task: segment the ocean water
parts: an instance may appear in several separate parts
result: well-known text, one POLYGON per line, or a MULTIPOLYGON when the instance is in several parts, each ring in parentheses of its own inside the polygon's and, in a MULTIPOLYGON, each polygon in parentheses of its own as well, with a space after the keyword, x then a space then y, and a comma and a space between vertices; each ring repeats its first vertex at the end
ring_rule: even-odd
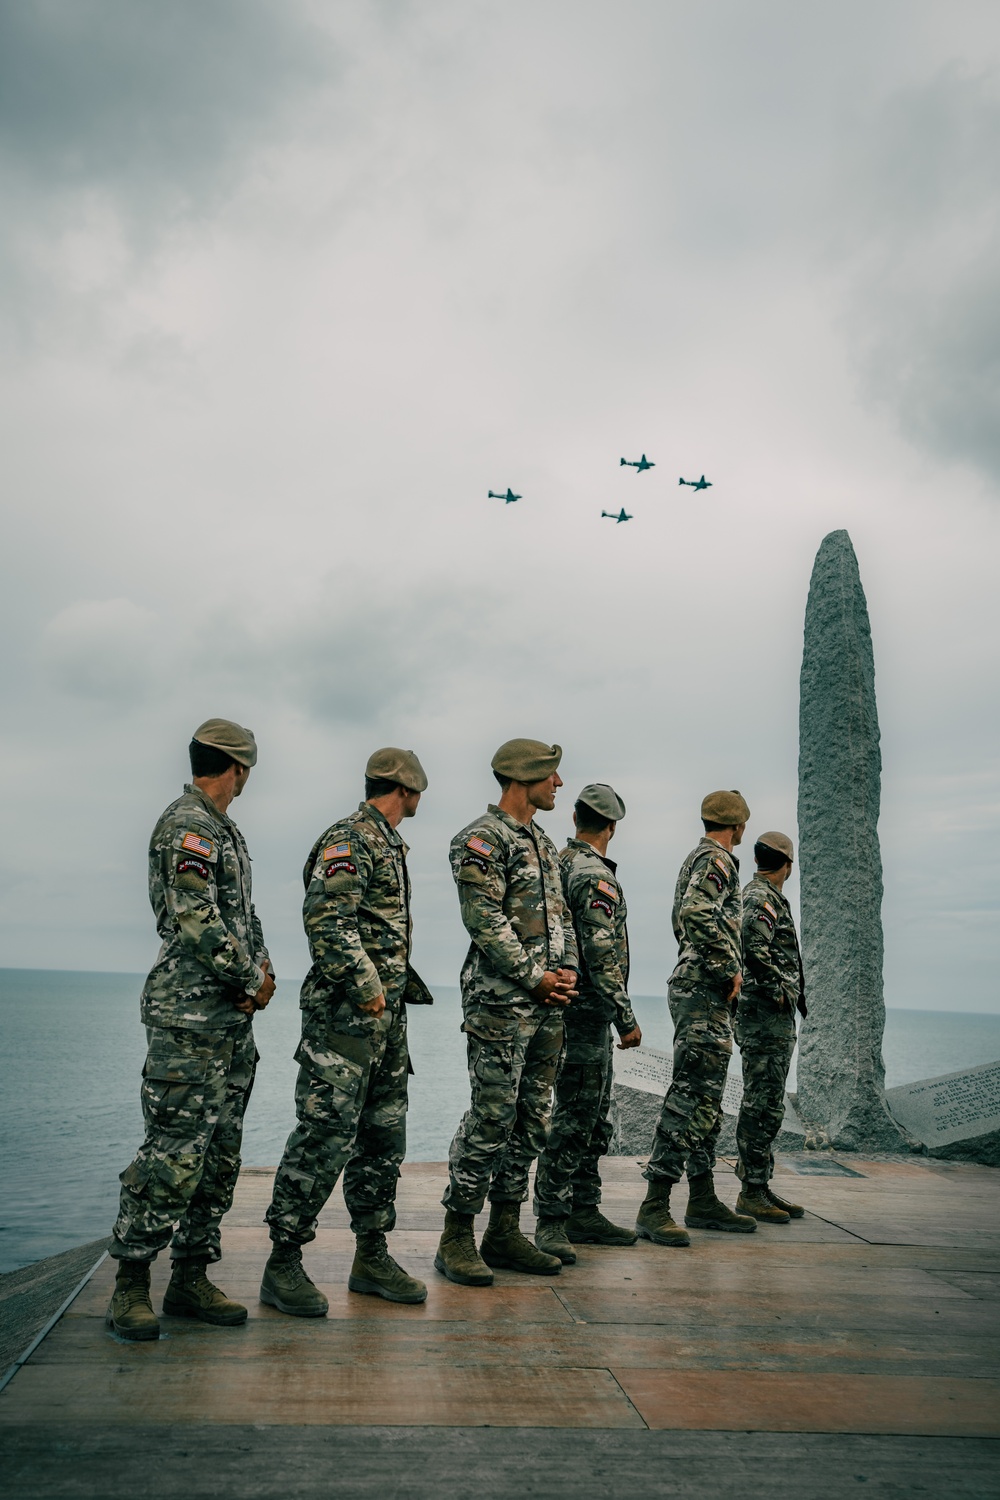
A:
MULTIPOLYGON (((108 1233, 116 1212, 119 1175, 143 1137, 138 1091, 146 1038, 137 1013, 142 975, 0 969, 0 1022, 6 1073, 0 1100, 0 1271, 6 1271, 108 1233)), ((458 988, 435 986, 436 1005, 410 1009, 410 1042, 415 1073, 410 1082, 409 1157, 416 1160, 442 1160, 469 1097, 458 988)), ((1000 1016, 889 1010, 884 1049, 889 1087, 1000 1058, 1000 1016)), ((244 1160, 247 1165, 275 1165, 293 1123, 294 1051, 298 1038, 297 984, 283 984, 268 1009, 255 1019, 255 1033, 261 1060, 245 1127, 244 1160)), ((672 1030, 664 998, 638 997, 634 1005, 648 1045, 669 1050, 672 1030)))

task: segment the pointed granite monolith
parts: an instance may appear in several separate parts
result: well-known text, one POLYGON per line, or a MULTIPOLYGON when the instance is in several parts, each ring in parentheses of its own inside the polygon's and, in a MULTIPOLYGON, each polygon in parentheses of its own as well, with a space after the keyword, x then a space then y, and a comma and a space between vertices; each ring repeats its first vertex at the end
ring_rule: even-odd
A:
POLYGON ((841 529, 824 538, 815 560, 806 609, 800 691, 800 740, 798 809, 802 942, 809 1014, 801 1029, 796 1107, 810 1140, 843 1148, 899 1150, 910 1142, 889 1112, 885 1097, 882 1046, 885 1017, 883 993, 882 868, 877 827, 880 804, 881 759, 870 623, 856 558, 848 533, 841 529))

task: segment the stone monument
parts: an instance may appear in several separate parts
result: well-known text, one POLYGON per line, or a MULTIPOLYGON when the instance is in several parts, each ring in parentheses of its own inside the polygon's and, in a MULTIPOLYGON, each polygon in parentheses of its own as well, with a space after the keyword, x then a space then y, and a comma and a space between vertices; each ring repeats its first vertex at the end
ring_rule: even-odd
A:
POLYGON ((800 1031, 796 1107, 811 1142, 849 1149, 904 1150, 912 1141, 891 1116, 885 1096, 882 1045, 885 1016, 883 995, 882 870, 877 826, 880 806, 881 757, 870 624, 855 553, 846 530, 829 533, 817 552, 806 607, 801 675, 798 814, 802 944, 809 1014, 800 1031))

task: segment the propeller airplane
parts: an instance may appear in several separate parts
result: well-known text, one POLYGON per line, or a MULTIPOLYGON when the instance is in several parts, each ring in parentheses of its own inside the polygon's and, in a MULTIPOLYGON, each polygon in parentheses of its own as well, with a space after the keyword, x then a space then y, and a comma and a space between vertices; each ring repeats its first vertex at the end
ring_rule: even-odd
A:
POLYGON ((617 524, 630 520, 634 517, 627 513, 623 507, 619 514, 603 511, 601 516, 615 520, 617 524))
POLYGON ((652 461, 647 460, 646 455, 643 453, 639 461, 632 461, 626 460, 623 456, 620 460, 620 466, 629 466, 635 468, 637 472, 642 472, 656 466, 652 461))
POLYGON ((488 498, 495 498, 502 499, 508 504, 518 501, 522 496, 513 492, 509 487, 505 493, 499 493, 488 490, 488 498))
POLYGON ((712 482, 706 480, 704 473, 698 481, 688 481, 682 478, 679 479, 679 484, 683 486, 686 485, 691 487, 695 490, 704 490, 712 486, 712 482))

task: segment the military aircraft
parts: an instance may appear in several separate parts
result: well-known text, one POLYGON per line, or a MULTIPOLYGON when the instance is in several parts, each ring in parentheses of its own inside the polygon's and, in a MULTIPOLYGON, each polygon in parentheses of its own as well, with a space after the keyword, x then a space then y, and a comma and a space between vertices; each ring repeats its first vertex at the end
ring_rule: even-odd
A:
POLYGON ((627 513, 623 507, 618 514, 602 511, 602 517, 613 519, 619 524, 623 522, 631 520, 633 516, 627 513))
POLYGON ((679 479, 679 485, 687 485, 696 490, 704 490, 712 486, 712 482, 707 481, 704 475, 697 481, 688 481, 682 478, 679 479))
POLYGON ((620 466, 627 466, 634 467, 638 472, 642 472, 655 466, 655 462, 649 461, 643 453, 639 461, 628 461, 623 456, 620 460, 620 466))
POLYGON ((488 498, 497 498, 505 500, 506 505, 518 501, 522 496, 513 492, 509 487, 505 493, 499 493, 488 490, 488 498))

